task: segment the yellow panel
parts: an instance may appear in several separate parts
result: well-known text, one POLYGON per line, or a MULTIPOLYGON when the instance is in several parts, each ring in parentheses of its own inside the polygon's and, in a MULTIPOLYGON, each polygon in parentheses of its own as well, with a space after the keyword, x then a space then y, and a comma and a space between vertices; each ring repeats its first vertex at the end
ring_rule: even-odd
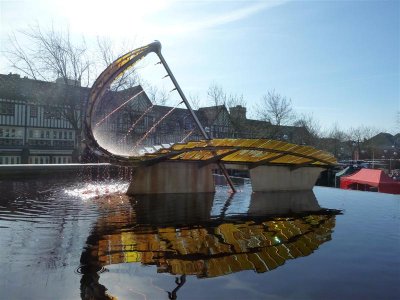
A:
POLYGON ((175 151, 184 151, 184 153, 179 154, 169 159, 178 160, 208 160, 214 157, 228 152, 237 149, 237 151, 222 158, 224 162, 246 162, 250 163, 267 160, 271 164, 291 164, 295 165, 315 161, 313 164, 320 165, 333 164, 337 163, 335 157, 329 153, 314 148, 309 146, 304 146, 288 143, 281 141, 262 139, 213 139, 215 140, 190 142, 183 144, 175 144, 169 149, 162 149, 155 153, 144 156, 137 157, 137 161, 155 158, 175 151), (200 149, 206 147, 216 149, 213 151, 200 149), (282 156, 282 153, 287 155, 282 156), (276 159, 271 159, 276 156, 276 159))

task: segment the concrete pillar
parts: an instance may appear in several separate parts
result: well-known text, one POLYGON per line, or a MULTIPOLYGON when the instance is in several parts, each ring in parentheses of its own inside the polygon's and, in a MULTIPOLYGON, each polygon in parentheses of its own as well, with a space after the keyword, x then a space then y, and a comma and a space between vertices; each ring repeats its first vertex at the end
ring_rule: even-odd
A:
POLYGON ((211 193, 215 192, 215 186, 212 174, 212 166, 208 165, 200 167, 200 164, 196 162, 163 162, 147 167, 141 167, 133 169, 133 174, 132 181, 127 192, 128 195, 153 194, 181 193, 211 193))
POLYGON ((302 167, 297 169, 291 170, 290 167, 282 166, 260 166, 250 170, 250 175, 252 187, 254 192, 286 191, 307 190, 311 190, 314 186, 319 175, 324 169, 319 167, 302 167))

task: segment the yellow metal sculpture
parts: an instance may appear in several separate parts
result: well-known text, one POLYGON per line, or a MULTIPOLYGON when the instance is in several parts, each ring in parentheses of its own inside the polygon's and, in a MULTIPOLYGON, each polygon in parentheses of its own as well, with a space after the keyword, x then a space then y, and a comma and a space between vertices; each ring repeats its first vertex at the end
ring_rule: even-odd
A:
POLYGON ((154 153, 144 155, 140 157, 131 157, 131 163, 149 162, 155 159, 159 160, 163 158, 175 161, 214 161, 218 160, 227 163, 242 163, 250 165, 281 165, 304 166, 314 166, 327 167, 336 164, 336 160, 334 156, 329 153, 310 146, 303 146, 280 141, 265 139, 212 139, 173 145, 167 149, 161 149, 154 153))
MULTIPOLYGON (((107 67, 96 80, 90 92, 86 114, 85 125, 87 144, 97 156, 102 157, 112 163, 142 167, 148 167, 163 162, 198 162, 200 167, 212 163, 218 166, 233 191, 236 190, 227 172, 225 164, 245 164, 251 169, 260 166, 283 166, 290 167, 290 171, 297 168, 312 167, 327 168, 337 163, 333 155, 309 146, 297 145, 282 141, 265 139, 211 139, 191 107, 161 53, 161 44, 157 41, 127 53, 119 58, 107 67), (154 144, 153 141, 148 141, 156 126, 162 127, 161 123, 165 118, 170 116, 176 107, 171 108, 158 120, 153 120, 148 130, 144 129, 139 138, 131 136, 131 141, 123 146, 133 150, 127 152, 123 155, 111 149, 116 145, 110 143, 102 144, 93 131, 97 126, 129 103, 133 99, 145 93, 141 87, 127 100, 106 112, 97 123, 95 107, 106 107, 107 99, 106 95, 110 90, 111 85, 130 68, 136 67, 138 62, 151 53, 155 53, 159 61, 154 65, 162 65, 167 73, 164 77, 170 77, 174 88, 170 92, 176 91, 179 95, 179 104, 184 103, 189 114, 197 127, 198 132, 202 135, 203 140, 184 143, 179 143, 154 144)), ((293 176, 290 172, 284 179, 291 175, 290 183, 281 189, 310 189, 310 184, 318 174, 315 169, 293 176), (312 178, 307 182, 296 186, 293 182, 299 182, 302 177, 312 178)), ((144 191, 128 190, 132 193, 171 192, 181 192, 172 188, 166 180, 155 190, 150 185, 144 191)), ((133 121, 132 127, 138 123, 155 106, 153 102, 150 107, 144 109, 142 115, 133 121)), ((209 192, 208 188, 198 188, 190 189, 190 192, 209 192)), ((261 190, 271 190, 271 187, 264 187, 259 183, 254 184, 261 190)), ((183 183, 187 186, 195 186, 197 182, 193 180, 183 183)), ((117 127, 123 116, 111 125, 117 127)), ((130 129, 124 134, 125 142, 130 133, 130 129)), ((185 177, 183 168, 180 168, 181 179, 185 177)), ((112 137, 105 136, 106 141, 112 137)), ((168 129, 164 134, 169 135, 168 129)), ((174 166, 174 173, 178 172, 174 166)), ((110 130, 109 134, 113 134, 110 130)))

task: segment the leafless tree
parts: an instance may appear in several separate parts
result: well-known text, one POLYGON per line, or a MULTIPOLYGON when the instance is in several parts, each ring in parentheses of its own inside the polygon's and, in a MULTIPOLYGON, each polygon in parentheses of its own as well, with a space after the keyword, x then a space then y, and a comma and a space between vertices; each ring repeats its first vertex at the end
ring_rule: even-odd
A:
MULTIPOLYGON (((22 30, 14 33, 9 36, 9 48, 2 52, 4 56, 8 61, 13 69, 26 76, 37 80, 52 81, 57 80, 58 85, 52 92, 53 99, 57 101, 54 107, 71 125, 77 131, 77 141, 80 142, 80 130, 84 101, 87 95, 84 95, 78 91, 80 86, 88 86, 91 80, 90 75, 90 70, 92 63, 89 58, 88 51, 85 40, 83 38, 79 41, 73 41, 68 29, 64 31, 51 28, 47 30, 43 30, 39 25, 35 25, 26 30, 22 30)), ((41 97, 37 97, 36 101, 42 101, 41 97)))
POLYGON ((190 103, 192 108, 196 110, 198 110, 200 108, 201 102, 200 98, 198 94, 194 94, 190 93, 188 96, 189 102, 190 103))
POLYGON ((73 42, 68 29, 64 31, 58 31, 53 28, 43 31, 39 25, 35 25, 26 30, 19 31, 9 36, 9 49, 4 51, 4 55, 14 69, 29 77, 38 80, 53 81, 58 78, 61 78, 65 84, 73 82, 77 84, 84 84, 88 85, 89 81, 90 69, 91 63, 88 56, 88 50, 84 38, 79 42, 74 41, 73 42), (29 46, 20 43, 25 38, 29 46))
POLYGON ((214 82, 212 83, 211 83, 207 91, 207 95, 209 100, 212 104, 212 105, 216 107, 221 105, 225 105, 227 101, 227 96, 225 92, 221 86, 214 82))
POLYGON ((153 85, 148 87, 148 96, 152 103, 158 105, 165 105, 169 98, 169 94, 165 89, 161 89, 156 86, 153 85))
MULTIPOLYGON (((118 47, 108 38, 102 37, 104 38, 97 37, 97 48, 95 52, 97 57, 96 64, 94 65, 102 67, 100 69, 104 69, 118 58, 130 50, 134 49, 134 45, 127 45, 126 41, 123 45, 118 47)), ((136 71, 136 68, 130 68, 118 77, 111 85, 110 90, 115 91, 119 91, 127 89, 136 86, 140 83, 140 78, 136 71)))
POLYGON ((361 126, 355 127, 350 128, 348 131, 349 142, 352 146, 355 151, 356 149, 360 158, 364 155, 362 155, 363 152, 368 153, 372 153, 374 150, 374 145, 371 145, 369 140, 374 136, 379 133, 379 130, 375 129, 375 128, 362 125, 361 126))
POLYGON ((254 108, 257 117, 261 120, 265 121, 270 123, 269 127, 269 134, 270 138, 277 139, 285 138, 283 126, 288 125, 294 120, 294 114, 291 99, 289 99, 272 90, 267 92, 267 94, 262 97, 261 104, 254 108))
POLYGON ((239 94, 229 94, 226 99, 226 105, 230 108, 237 106, 240 106, 245 107, 246 105, 246 103, 244 99, 243 94, 237 95, 239 94))
POLYGON ((324 134, 324 138, 320 139, 320 148, 330 152, 334 155, 339 158, 351 158, 352 153, 351 152, 351 146, 349 143, 349 138, 348 134, 339 127, 338 123, 334 123, 330 129, 324 134))
POLYGON ((305 136, 301 137, 301 141, 302 140, 308 145, 318 146, 318 143, 322 134, 321 131, 321 127, 318 121, 314 118, 312 114, 301 114, 296 117, 296 121, 292 124, 295 126, 300 127, 304 127, 307 131, 305 134, 305 136))
POLYGON ((278 126, 287 125, 293 120, 294 116, 291 99, 289 99, 272 90, 267 92, 267 94, 262 97, 261 105, 256 109, 256 113, 261 120, 267 121, 274 125, 278 126))
POLYGON ((366 141, 375 135, 379 133, 379 131, 375 128, 362 125, 361 126, 355 127, 351 127, 348 131, 348 135, 351 140, 358 143, 361 143, 366 141))

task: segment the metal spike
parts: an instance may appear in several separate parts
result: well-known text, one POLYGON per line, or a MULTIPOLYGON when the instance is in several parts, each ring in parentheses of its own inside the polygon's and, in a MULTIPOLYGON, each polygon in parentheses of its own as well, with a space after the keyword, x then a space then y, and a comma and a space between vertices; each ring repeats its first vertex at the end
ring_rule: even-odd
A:
POLYGON ((175 88, 173 89, 168 93, 170 93, 174 91, 178 89, 175 88))
POLYGON ((166 75, 163 77, 161 78, 163 79, 170 76, 169 75, 168 73, 167 75, 166 75))

